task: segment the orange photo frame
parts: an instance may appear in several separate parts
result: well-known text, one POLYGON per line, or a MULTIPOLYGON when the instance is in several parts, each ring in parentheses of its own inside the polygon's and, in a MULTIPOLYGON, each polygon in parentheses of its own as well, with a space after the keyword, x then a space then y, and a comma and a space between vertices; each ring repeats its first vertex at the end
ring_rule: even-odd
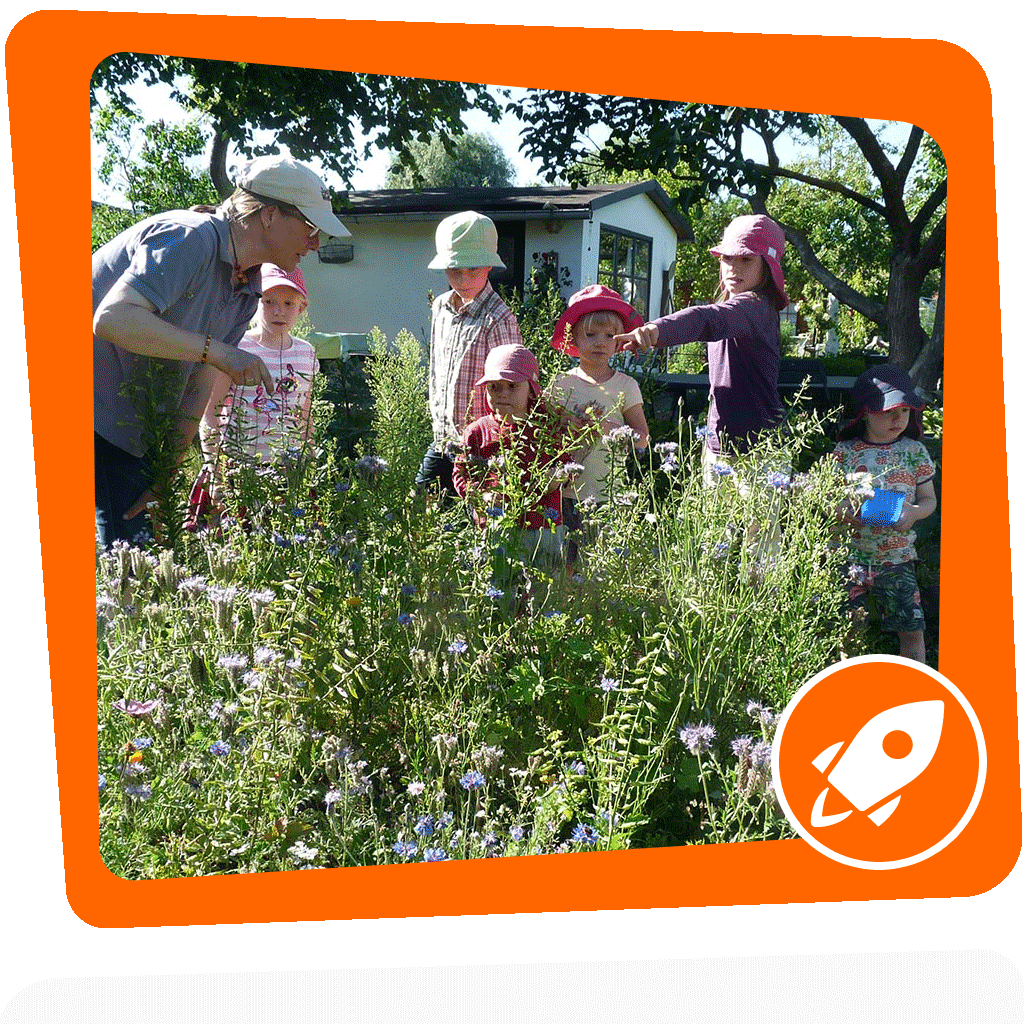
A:
POLYGON ((1008 502, 1002 419, 989 410, 987 443, 979 445, 967 425, 979 364, 991 375, 1001 367, 999 306, 990 293, 998 276, 990 89, 982 67, 964 50, 944 42, 567 28, 454 25, 63 11, 33 13, 15 26, 7 41, 6 58, 44 585, 67 896, 74 913, 90 925, 108 927, 317 920, 970 896, 987 891, 1007 877, 1021 849, 1020 778, 1012 636, 1008 502), (87 505, 92 457, 85 428, 68 428, 67 388, 48 386, 54 368, 65 382, 92 377, 86 342, 91 306, 84 254, 88 249, 90 169, 88 87, 95 64, 115 51, 181 53, 221 60, 303 65, 310 63, 310 38, 316 38, 319 66, 378 73, 858 115, 919 124, 940 144, 949 168, 943 475, 948 480, 987 479, 984 561, 971 557, 976 511, 970 487, 946 487, 942 510, 942 602, 940 671, 966 695, 981 722, 989 757, 987 780, 976 812, 957 839, 929 860, 892 871, 864 871, 828 860, 802 840, 188 879, 126 881, 109 872, 99 856, 97 824, 93 513, 87 505), (767 45, 800 53, 802 68, 851 68, 850 74, 723 77, 718 70, 725 47, 734 67, 758 67, 767 45), (53 306, 55 223, 71 256, 70 272, 61 267, 62 342, 55 360, 53 306), (985 594, 987 637, 982 646, 968 630, 979 591, 985 594), (602 64, 582 59, 608 46, 644 57, 602 64), (46 110, 47 133, 39 132, 38 111, 46 110), (851 73, 863 68, 885 68, 885 75, 851 73), (39 74, 39 53, 46 53, 46 74, 39 74))

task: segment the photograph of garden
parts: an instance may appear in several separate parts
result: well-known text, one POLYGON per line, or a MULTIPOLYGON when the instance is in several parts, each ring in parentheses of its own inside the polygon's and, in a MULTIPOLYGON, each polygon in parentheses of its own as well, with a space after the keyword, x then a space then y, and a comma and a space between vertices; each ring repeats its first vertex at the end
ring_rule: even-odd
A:
MULTIPOLYGON (((678 245, 665 295, 642 319, 717 301, 719 262, 709 254, 734 218, 764 214, 784 226, 787 305, 778 316, 782 367, 794 384, 782 392, 782 421, 706 479, 707 407, 674 393, 672 380, 708 377, 708 343, 615 354, 611 365, 637 382, 651 439, 644 447, 627 427, 607 433, 606 500, 583 506, 577 527, 542 526, 572 556, 553 566, 523 554, 519 522, 546 489, 523 476, 510 451, 489 461, 500 503, 478 492, 447 502, 416 481, 432 439, 429 340, 419 329, 367 330, 365 351, 352 355, 322 348, 311 388, 308 432, 269 461, 245 457, 227 436, 226 514, 197 522, 188 500, 205 468, 199 435, 181 457, 178 410, 167 408, 170 359, 150 359, 126 396, 139 416, 156 502, 148 534, 107 543, 96 533, 99 844, 106 867, 124 879, 161 878, 767 840, 794 835, 773 794, 770 757, 774 723, 792 695, 809 677, 845 657, 900 651, 896 635, 847 606, 851 565, 839 509, 860 506, 874 492, 833 458, 839 429, 857 417, 850 390, 863 372, 886 363, 907 370, 925 405, 922 442, 941 482, 945 169, 940 149, 918 128, 837 117, 119 54, 100 65, 93 82, 93 129, 98 177, 122 198, 93 204, 93 251, 152 213, 221 204, 235 187, 227 161, 278 152, 322 166, 343 223, 352 176, 371 148, 393 155, 378 190, 454 189, 468 196, 515 186, 515 170, 493 139, 466 145, 465 111, 516 119, 522 149, 549 182, 578 187, 656 181, 691 234, 678 245), (165 82, 188 116, 179 123, 149 119, 131 86, 165 82)), ((576 361, 551 343, 572 292, 599 283, 625 295, 634 284, 614 250, 600 250, 593 279, 581 280, 542 251, 527 253, 522 281, 497 286, 538 366, 541 393, 576 361)), ((916 564, 927 663, 938 665, 940 506, 916 525, 916 564)), ((304 255, 310 304, 290 333, 313 344, 343 327, 315 320, 317 252, 304 255)), ((553 431, 544 457, 573 466, 574 441, 553 431)))

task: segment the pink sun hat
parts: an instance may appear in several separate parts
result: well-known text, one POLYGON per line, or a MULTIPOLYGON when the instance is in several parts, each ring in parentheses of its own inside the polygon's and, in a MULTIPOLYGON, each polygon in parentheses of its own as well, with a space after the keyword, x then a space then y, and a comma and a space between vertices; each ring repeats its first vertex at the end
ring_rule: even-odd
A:
POLYGON ((743 215, 735 218, 728 224, 718 245, 709 249, 711 255, 720 256, 759 255, 765 260, 780 296, 780 310, 790 303, 786 294, 784 277, 781 265, 781 260, 785 247, 785 236, 780 226, 766 215, 743 215))
POLYGON ((579 319, 592 312, 605 311, 614 313, 624 322, 623 334, 644 325, 644 318, 615 291, 603 285, 589 285, 573 294, 570 298, 566 309, 555 326, 551 343, 552 347, 572 357, 579 357, 577 346, 572 341, 571 333, 579 319))
POLYGON ((514 383, 528 381, 534 396, 539 396, 541 392, 539 380, 540 372, 536 356, 527 348, 519 344, 511 344, 494 347, 487 355, 483 374, 475 383, 475 388, 490 382, 504 381, 514 383))
POLYGON ((275 287, 282 286, 289 287, 299 292, 303 299, 308 301, 308 293, 302 272, 298 267, 288 273, 272 263, 263 263, 261 267, 261 286, 263 294, 275 287))

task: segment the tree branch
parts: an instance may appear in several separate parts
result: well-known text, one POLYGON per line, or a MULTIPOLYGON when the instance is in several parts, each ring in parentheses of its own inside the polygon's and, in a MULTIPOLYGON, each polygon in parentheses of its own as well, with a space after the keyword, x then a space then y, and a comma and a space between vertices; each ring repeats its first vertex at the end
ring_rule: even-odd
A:
POLYGON ((842 303, 852 308, 877 324, 884 327, 886 320, 885 307, 876 301, 872 300, 837 277, 822 264, 812 249, 805 232, 780 223, 783 228, 786 238, 797 252, 804 267, 815 279, 842 303))
POLYGON ((838 183, 779 167, 775 168, 751 162, 748 166, 758 170, 763 170, 779 177, 783 177, 801 182, 845 197, 882 216, 886 215, 885 207, 874 200, 838 183))

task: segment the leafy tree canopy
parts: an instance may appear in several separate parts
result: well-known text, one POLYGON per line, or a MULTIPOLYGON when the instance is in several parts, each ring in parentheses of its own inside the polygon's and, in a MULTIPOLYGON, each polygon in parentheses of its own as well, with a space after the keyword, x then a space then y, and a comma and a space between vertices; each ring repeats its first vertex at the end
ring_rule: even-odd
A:
POLYGON ((488 136, 480 133, 467 133, 450 137, 435 133, 426 141, 413 140, 407 147, 404 162, 402 157, 396 157, 387 171, 384 188, 457 187, 481 186, 510 187, 515 183, 515 168, 498 143, 488 136))
POLYGON ((122 52, 111 55, 97 67, 91 82, 91 96, 94 107, 102 91, 118 106, 133 106, 126 88, 140 81, 151 85, 162 81, 171 87, 173 99, 188 109, 207 116, 214 129, 214 143, 210 158, 210 174, 218 193, 225 197, 233 188, 226 171, 227 149, 231 142, 246 156, 264 155, 284 145, 297 160, 318 160, 348 185, 361 160, 380 148, 402 151, 410 140, 428 140, 432 133, 455 134, 462 132, 461 115, 469 109, 480 109, 496 120, 500 117, 499 103, 484 85, 432 80, 122 52), (270 142, 257 143, 254 136, 260 129, 274 133, 270 142), (366 141, 360 146, 356 139, 361 132, 366 141))
POLYGON ((98 169, 99 180, 117 189, 130 206, 126 209, 99 205, 93 210, 93 245, 94 249, 138 220, 153 213, 203 204, 216 204, 218 198, 208 175, 192 169, 206 147, 206 135, 197 123, 174 125, 161 121, 145 124, 137 113, 109 104, 96 108, 93 118, 93 135, 104 147, 104 156, 98 169))

